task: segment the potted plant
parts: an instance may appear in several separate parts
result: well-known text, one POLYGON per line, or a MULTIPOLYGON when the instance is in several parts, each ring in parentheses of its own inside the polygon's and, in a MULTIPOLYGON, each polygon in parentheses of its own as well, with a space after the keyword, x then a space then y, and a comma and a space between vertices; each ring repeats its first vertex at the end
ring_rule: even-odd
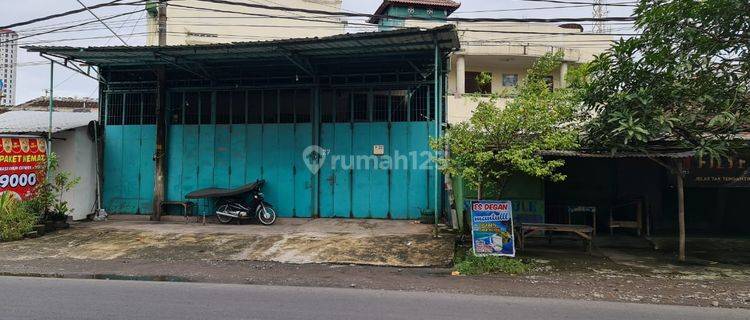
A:
POLYGON ((80 177, 73 177, 69 172, 58 170, 58 163, 56 155, 52 153, 49 159, 49 164, 46 179, 36 187, 34 197, 27 201, 27 207, 30 211, 39 214, 39 223, 45 225, 47 231, 66 228, 70 225, 67 222, 67 215, 70 210, 67 201, 62 200, 63 195, 70 190, 80 181, 80 177))

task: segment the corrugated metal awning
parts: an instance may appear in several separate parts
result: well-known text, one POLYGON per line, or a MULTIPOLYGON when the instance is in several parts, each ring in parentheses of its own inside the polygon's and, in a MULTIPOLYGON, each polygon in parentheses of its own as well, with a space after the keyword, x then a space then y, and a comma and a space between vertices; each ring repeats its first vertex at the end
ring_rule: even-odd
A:
POLYGON ((673 158, 678 159, 691 157, 695 155, 695 151, 664 151, 642 152, 616 152, 594 151, 567 151, 547 150, 539 152, 540 155, 545 156, 565 157, 584 158, 673 158))
POLYGON ((23 48, 31 52, 37 52, 63 59, 82 62, 96 66, 125 66, 132 65, 182 63, 203 63, 237 61, 258 61, 274 59, 285 59, 289 57, 300 57, 308 59, 360 56, 374 56, 388 54, 403 54, 419 52, 431 52, 435 47, 436 42, 441 52, 448 52, 461 48, 455 26, 446 25, 431 29, 409 28, 391 31, 344 34, 318 38, 304 38, 251 42, 239 42, 222 44, 163 46, 122 46, 81 48, 64 46, 27 46, 23 48))
MULTIPOLYGON (((48 132, 49 128, 50 113, 46 111, 10 111, 0 115, 0 133, 44 133, 48 132)), ((71 129, 87 126, 90 121, 97 120, 98 116, 96 112, 52 112, 52 132, 54 133, 71 129)))

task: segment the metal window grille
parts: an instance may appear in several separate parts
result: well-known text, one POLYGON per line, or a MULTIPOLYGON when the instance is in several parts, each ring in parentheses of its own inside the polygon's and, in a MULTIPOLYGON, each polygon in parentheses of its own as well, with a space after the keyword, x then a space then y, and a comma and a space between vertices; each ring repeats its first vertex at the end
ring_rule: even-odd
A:
POLYGON ((229 124, 231 119, 232 97, 231 92, 227 91, 220 91, 216 93, 216 109, 215 107, 216 124, 229 124))
POLYGON ((268 90, 263 92, 263 123, 278 123, 278 91, 274 90, 268 90))
POLYGON ((156 99, 157 95, 154 93, 142 93, 142 119, 141 124, 156 124, 156 106, 157 102, 156 99))
POLYGON ((169 120, 170 124, 182 124, 183 116, 183 93, 179 92, 174 92, 169 94, 169 103, 168 110, 169 120))
POLYGON ((243 91, 234 91, 231 95, 231 124, 246 124, 246 93, 243 91))
POLYGON ((294 97, 295 93, 294 90, 281 90, 279 96, 279 123, 294 123, 294 97))
POLYGON ((343 91, 336 92, 335 107, 336 109, 335 122, 344 123, 351 122, 351 105, 350 101, 351 97, 351 93, 343 91))
POLYGON ((194 92, 189 92, 184 94, 183 100, 184 108, 184 124, 199 124, 201 112, 200 111, 200 93, 194 92))
POLYGON ((352 98, 353 120, 355 122, 368 122, 370 121, 368 109, 368 95, 365 93, 355 93, 352 98))
POLYGON ((258 91, 252 91, 248 92, 247 99, 247 123, 253 124, 257 124, 262 123, 262 92, 258 91))
POLYGON ((392 91, 390 96, 391 102, 391 122, 404 122, 408 121, 407 97, 406 95, 408 90, 392 91))
POLYGON ((334 112, 335 108, 333 91, 329 90, 323 90, 320 94, 321 121, 325 123, 329 123, 334 122, 334 112))
POLYGON ((373 117, 372 122, 385 122, 389 121, 388 104, 389 98, 389 94, 388 90, 383 92, 374 92, 373 113, 373 117))
POLYGON ((125 93, 124 112, 124 120, 123 124, 128 125, 136 125, 141 124, 142 100, 141 94, 137 93, 125 93))
POLYGON ((429 116, 428 103, 430 90, 426 87, 420 87, 414 91, 411 97, 410 104, 411 109, 409 121, 427 121, 430 119, 429 116))
POLYGON ((123 94, 109 94, 107 108, 107 118, 106 125, 121 125, 123 118, 123 94))
POLYGON ((212 92, 200 92, 200 124, 212 124, 212 115, 213 111, 212 104, 212 92))
POLYGON ((310 90, 296 90, 294 97, 295 119, 295 123, 309 123, 311 120, 311 94, 310 90))

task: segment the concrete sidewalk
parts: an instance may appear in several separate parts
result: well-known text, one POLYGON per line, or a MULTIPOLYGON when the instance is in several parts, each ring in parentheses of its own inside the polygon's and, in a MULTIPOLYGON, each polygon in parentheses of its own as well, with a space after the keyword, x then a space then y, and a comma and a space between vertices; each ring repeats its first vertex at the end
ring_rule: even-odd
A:
POLYGON ((162 261, 201 260, 234 261, 268 261, 290 263, 326 263, 416 267, 449 265, 453 257, 454 237, 450 235, 433 236, 432 226, 419 224, 408 221, 327 219, 280 219, 274 226, 247 225, 227 225, 168 222, 156 223, 145 221, 112 220, 105 222, 76 223, 69 229, 35 239, 0 244, 0 260, 16 261, 49 258, 68 258, 88 260, 132 259, 162 261))

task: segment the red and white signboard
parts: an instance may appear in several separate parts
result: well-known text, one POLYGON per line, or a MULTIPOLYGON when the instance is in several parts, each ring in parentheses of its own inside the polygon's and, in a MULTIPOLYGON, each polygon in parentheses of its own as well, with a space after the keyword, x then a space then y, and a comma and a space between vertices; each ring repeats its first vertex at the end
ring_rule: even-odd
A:
POLYGON ((2 147, 0 150, 0 193, 11 192, 18 199, 25 200, 31 198, 37 185, 40 184, 44 177, 46 168, 46 142, 43 138, 27 137, 1 137, 2 147))

